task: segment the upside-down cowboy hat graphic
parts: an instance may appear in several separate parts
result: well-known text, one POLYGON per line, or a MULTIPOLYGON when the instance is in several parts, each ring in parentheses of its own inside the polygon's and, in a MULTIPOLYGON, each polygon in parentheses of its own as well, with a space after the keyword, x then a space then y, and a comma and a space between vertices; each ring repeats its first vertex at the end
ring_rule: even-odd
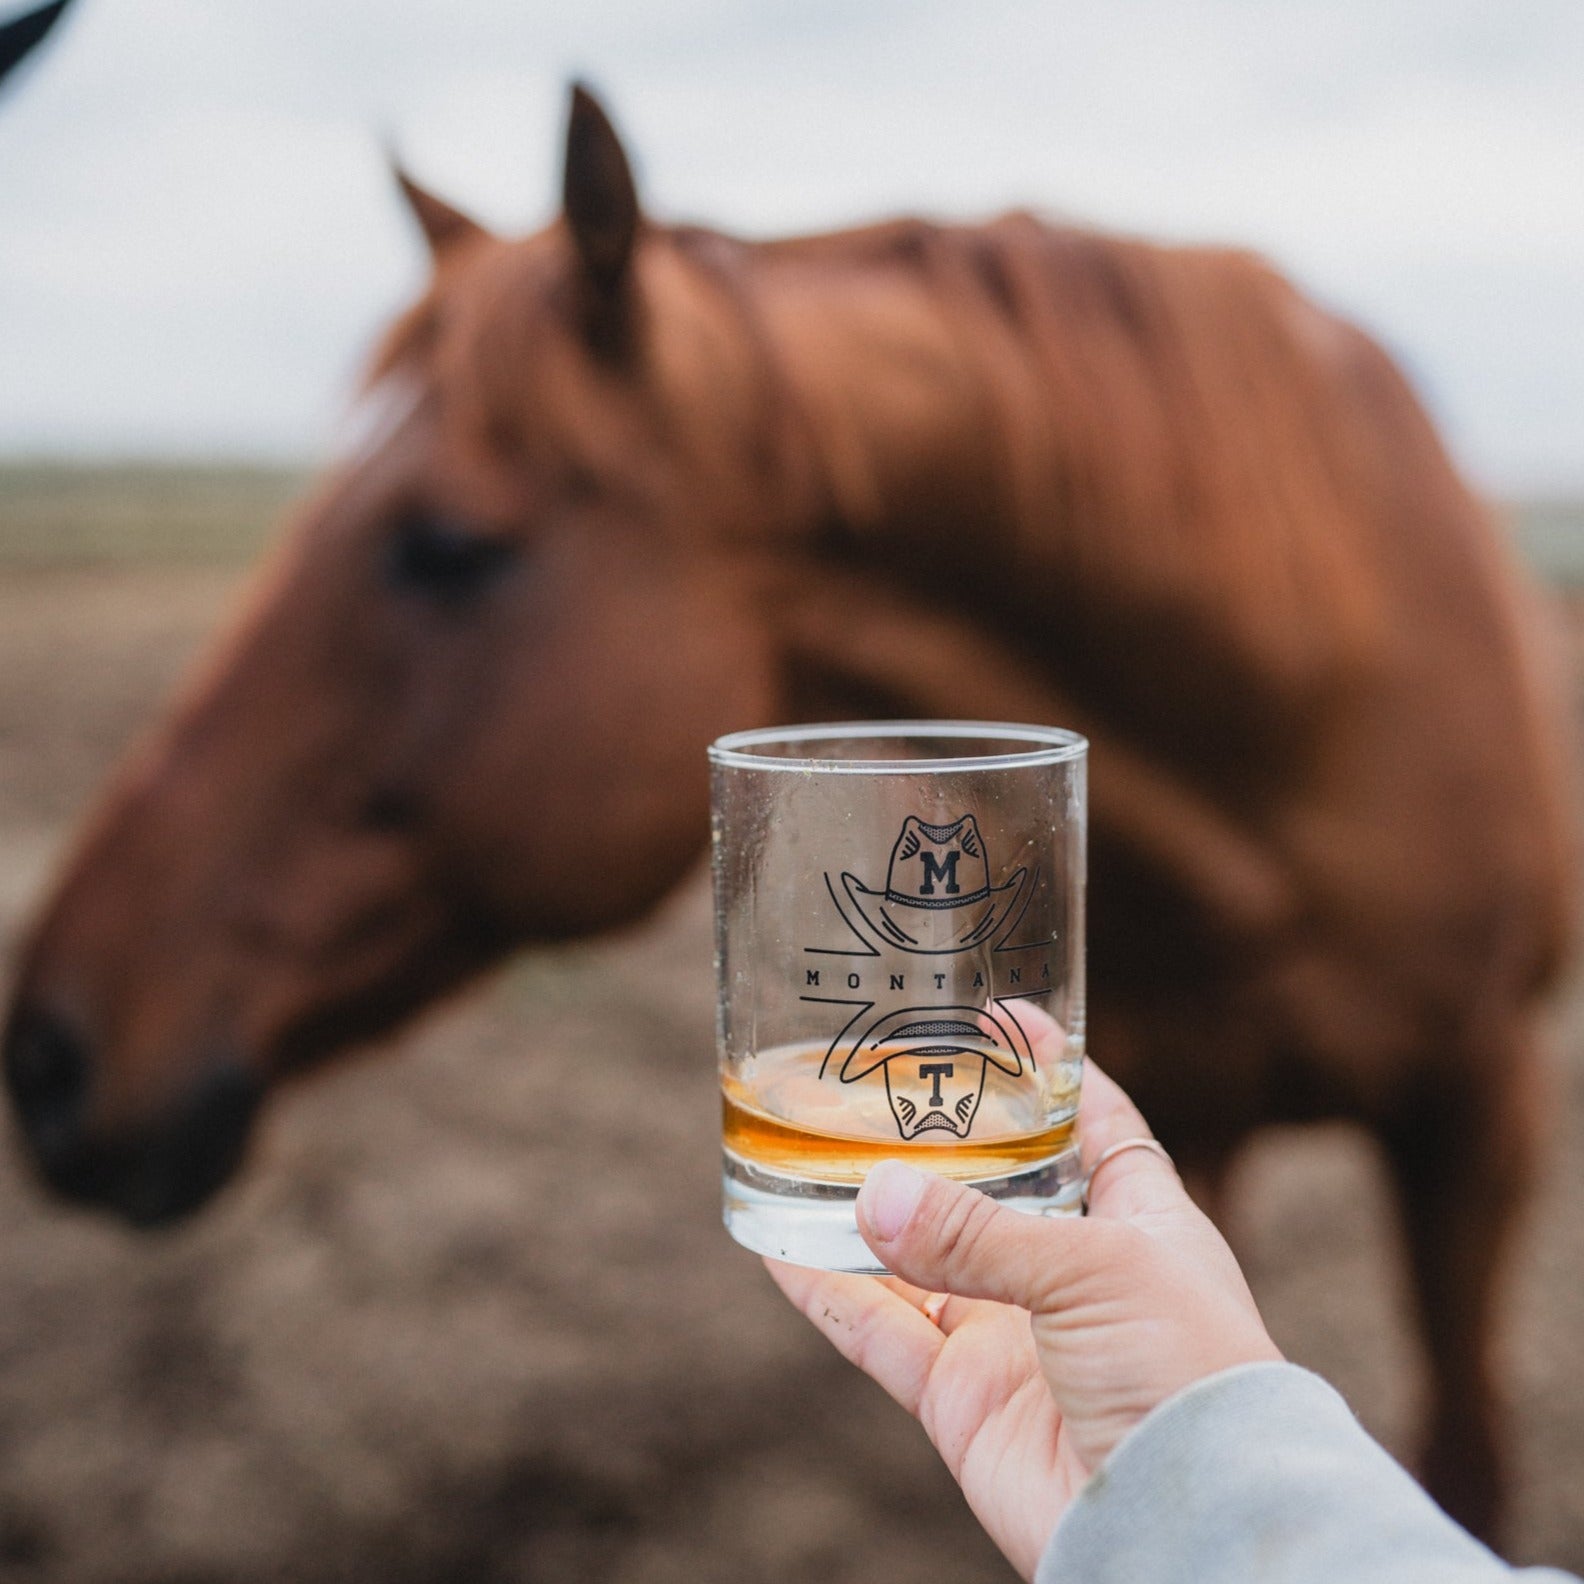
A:
POLYGON ((910 1007, 885 1014, 854 1041, 837 1076, 848 1084, 882 1070, 892 1113, 904 1141, 937 1128, 966 1139, 978 1109, 990 1066, 1015 1079, 1023 1073, 1023 1058, 1015 1044, 1012 1029, 992 1011, 964 1006, 910 1007))
POLYGON ((968 812, 949 824, 929 824, 913 815, 906 818, 891 854, 884 890, 873 890, 849 872, 840 876, 847 896, 879 943, 907 952, 934 955, 961 952, 994 939, 1009 919, 1025 885, 1026 871, 1021 868, 1001 886, 991 888, 988 860, 975 816, 968 812))
MULTIPOLYGON (((966 1139, 977 1114, 991 1067, 1014 1079, 1033 1072, 1033 1056, 1025 1032, 995 996, 987 964, 974 981, 985 990, 981 1004, 962 1004, 963 987, 946 990, 947 971, 924 970, 923 984, 934 983, 944 991, 941 1003, 917 1004, 917 982, 905 1006, 867 1004, 834 1041, 822 1072, 833 1072, 844 1085, 880 1074, 902 1140, 937 1131, 966 1139)), ((831 896, 851 928, 885 954, 895 951, 937 957, 987 950, 1017 922, 1033 888, 1025 868, 995 887, 977 819, 967 812, 949 823, 935 824, 908 815, 893 846, 884 890, 873 889, 849 872, 839 877, 851 913, 831 886, 831 896)), ((886 975, 893 985, 903 985, 908 974, 886 975)))

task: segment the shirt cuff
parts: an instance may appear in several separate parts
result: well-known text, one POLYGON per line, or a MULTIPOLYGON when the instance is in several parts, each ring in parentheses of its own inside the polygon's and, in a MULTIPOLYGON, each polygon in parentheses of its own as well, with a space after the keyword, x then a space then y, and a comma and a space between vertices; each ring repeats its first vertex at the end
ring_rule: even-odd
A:
POLYGON ((1334 1584, 1340 1578, 1352 1584, 1479 1584, 1512 1577, 1508 1567, 1445 1516, 1397 1463, 1364 1432, 1339 1394, 1316 1375, 1289 1363, 1260 1363, 1235 1367, 1189 1386, 1152 1411, 1125 1437, 1080 1493, 1058 1525, 1035 1573, 1036 1584, 1334 1584))

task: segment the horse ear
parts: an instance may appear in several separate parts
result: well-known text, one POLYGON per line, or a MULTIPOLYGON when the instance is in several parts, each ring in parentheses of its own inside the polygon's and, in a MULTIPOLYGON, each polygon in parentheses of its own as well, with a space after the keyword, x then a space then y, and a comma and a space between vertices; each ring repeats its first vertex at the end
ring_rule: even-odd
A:
POLYGON ((563 209, 588 280, 602 295, 613 296, 624 282, 636 238, 640 215, 636 190, 628 159, 605 111, 583 83, 574 83, 571 90, 563 182, 563 209))
POLYGON ((390 162, 393 175, 406 202, 423 233, 431 253, 436 260, 463 240, 486 235, 485 229, 468 216, 423 188, 410 176, 395 157, 391 155, 390 162))
POLYGON ((54 0, 46 4, 12 19, 0 26, 0 80, 4 79, 44 38, 59 19, 69 0, 54 0))

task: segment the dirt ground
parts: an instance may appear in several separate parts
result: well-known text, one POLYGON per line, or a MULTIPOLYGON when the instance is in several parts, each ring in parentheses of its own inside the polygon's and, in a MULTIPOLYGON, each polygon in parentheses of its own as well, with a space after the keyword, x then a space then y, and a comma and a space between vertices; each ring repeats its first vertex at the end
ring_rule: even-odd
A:
MULTIPOLYGON (((832 1354, 719 1229, 707 907, 697 882, 656 921, 625 939, 523 959, 387 1048, 282 1097, 243 1180, 204 1217, 176 1233, 146 1238, 46 1204, 0 1145, 0 1579, 88 1584, 495 1580, 728 1581, 1008 1580, 1012 1575, 980 1537, 916 1427, 832 1354)), ((222 609, 235 573, 171 567, 12 568, 0 576, 0 925, 8 951, 86 796, 222 609)), ((1277 1339, 1333 1379, 1394 1451, 1411 1448, 1419 1383, 1382 1176, 1368 1147, 1343 1130, 1263 1139, 1239 1168, 1232 1229, 1277 1339)), ((1584 1005, 1577 994, 1559 1012, 1562 1099, 1548 1172, 1511 1297, 1508 1353, 1519 1479, 1509 1552, 1584 1571, 1584 1005)))

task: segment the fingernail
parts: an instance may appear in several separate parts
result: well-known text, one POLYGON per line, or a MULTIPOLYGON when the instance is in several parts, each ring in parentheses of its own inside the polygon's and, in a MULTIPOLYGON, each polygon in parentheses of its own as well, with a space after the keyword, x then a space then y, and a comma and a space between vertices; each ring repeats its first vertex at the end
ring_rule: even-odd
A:
POLYGON ((926 1175, 898 1160, 885 1160, 876 1165, 869 1173, 861 1190, 860 1197, 865 1218, 879 1240, 889 1242, 899 1235, 913 1214, 927 1185, 926 1175))

